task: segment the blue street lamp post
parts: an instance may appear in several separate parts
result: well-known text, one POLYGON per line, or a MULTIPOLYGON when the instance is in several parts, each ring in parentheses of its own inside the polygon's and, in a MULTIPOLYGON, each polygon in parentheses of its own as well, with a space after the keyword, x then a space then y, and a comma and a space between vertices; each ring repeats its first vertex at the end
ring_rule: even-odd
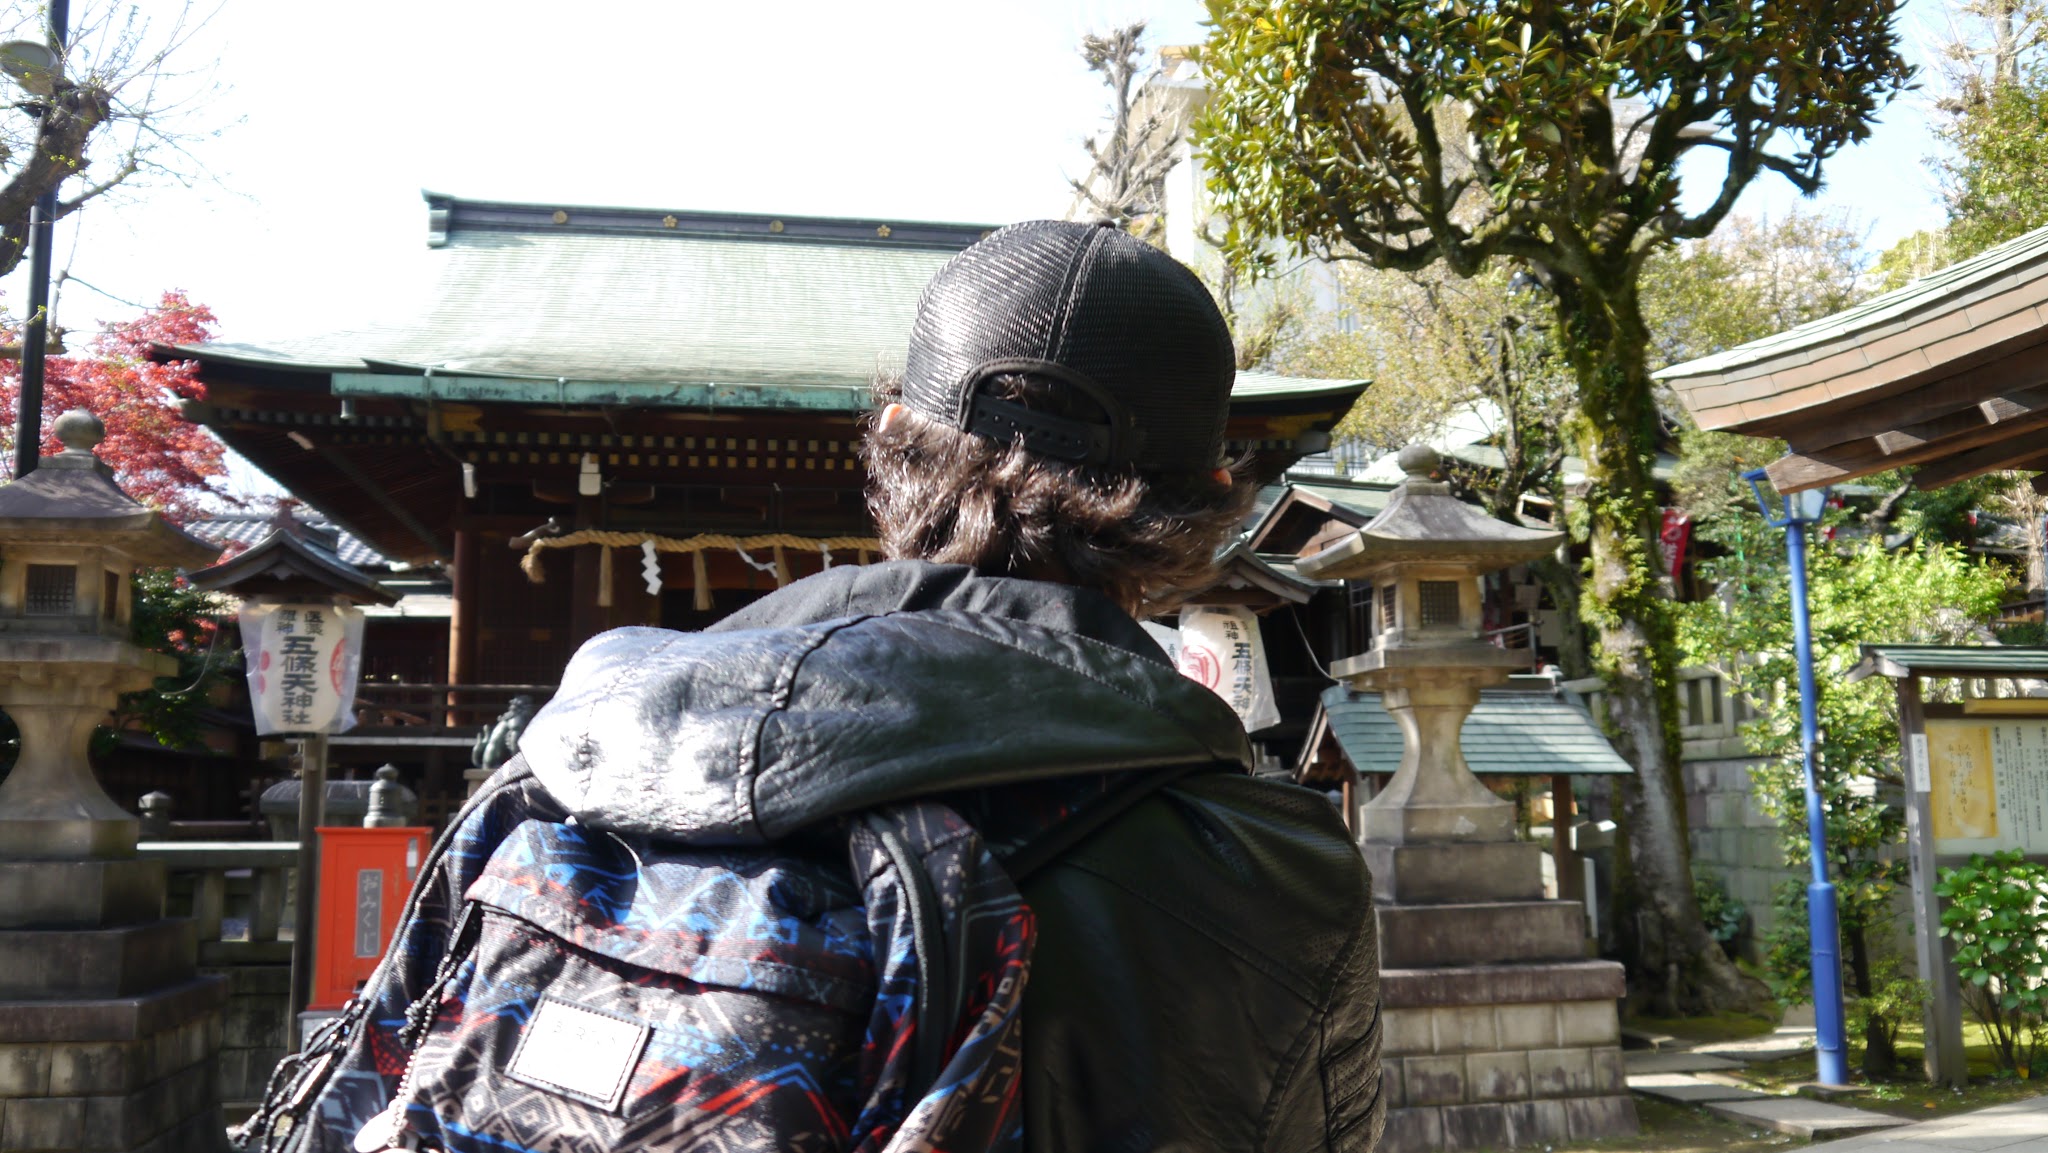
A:
POLYGON ((1800 692, 1801 729, 1811 877, 1807 893, 1819 1081, 1830 1085, 1848 1084, 1841 975, 1837 894, 1828 874, 1824 805, 1816 775, 1818 728, 1806 567, 1806 527, 1821 519, 1828 495, 1825 487, 1778 498, 1776 514, 1762 487, 1767 474, 1761 469, 1745 473, 1767 524, 1786 530, 1792 591, 1791 602, 1800 692))

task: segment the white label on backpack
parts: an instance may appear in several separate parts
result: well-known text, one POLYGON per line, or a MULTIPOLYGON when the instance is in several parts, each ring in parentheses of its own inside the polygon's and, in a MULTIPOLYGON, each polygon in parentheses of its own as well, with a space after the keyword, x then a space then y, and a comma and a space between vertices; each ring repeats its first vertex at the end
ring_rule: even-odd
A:
POLYGON ((610 1109, 616 1109, 652 1029, 644 1022, 543 997, 523 1032, 506 1072, 514 1079, 610 1109))

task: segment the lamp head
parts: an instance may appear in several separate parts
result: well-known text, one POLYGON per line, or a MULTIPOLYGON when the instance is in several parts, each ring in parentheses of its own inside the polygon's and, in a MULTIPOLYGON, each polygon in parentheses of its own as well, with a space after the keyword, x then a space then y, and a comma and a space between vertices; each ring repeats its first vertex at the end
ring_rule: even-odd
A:
POLYGON ((47 96, 53 94, 57 80, 61 75, 61 61, 57 53, 48 45, 40 41, 17 40, 0 43, 0 68, 23 90, 34 95, 47 96))
POLYGON ((1797 519, 1806 523, 1811 523, 1819 520, 1825 512, 1830 490, 1826 487, 1800 491, 1791 498, 1796 508, 1797 519))
MULTIPOLYGON (((1781 523, 1780 517, 1773 508, 1773 500, 1766 496, 1764 485, 1768 475, 1764 469, 1754 469, 1743 473, 1741 478, 1749 483, 1760 513, 1766 521, 1775 525, 1781 523)), ((1776 495, 1773 487, 1772 496, 1776 495)))

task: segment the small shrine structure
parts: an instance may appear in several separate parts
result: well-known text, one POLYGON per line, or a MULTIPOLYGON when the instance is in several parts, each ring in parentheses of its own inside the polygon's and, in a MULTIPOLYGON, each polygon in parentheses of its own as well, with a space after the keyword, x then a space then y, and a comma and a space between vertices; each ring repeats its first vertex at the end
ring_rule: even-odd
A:
POLYGON ((1540 844, 1517 839, 1513 806, 1475 778, 1462 752, 1462 730, 1484 687, 1504 683, 1529 657, 1482 640, 1481 576, 1547 555, 1563 535, 1506 524, 1456 500, 1434 476, 1441 463, 1434 450, 1414 446, 1399 454, 1405 478, 1371 522, 1298 565, 1312 579, 1369 581, 1377 611, 1369 650, 1334 663, 1331 674, 1354 688, 1378 693, 1404 738, 1399 766, 1385 788, 1358 810, 1358 840, 1372 870, 1380 939, 1389 1118, 1384 1153, 1545 1145, 1635 1133, 1638 1124, 1622 1071, 1616 1001, 1625 991, 1621 965, 1585 958, 1585 912, 1579 901, 1543 900, 1540 844))
POLYGON ((165 918, 165 866, 136 857, 139 821, 105 794, 87 761, 88 741, 120 697, 177 670, 174 660, 130 643, 131 575, 138 566, 197 567, 218 555, 215 546, 188 536, 122 492, 92 451, 105 435, 98 418, 77 409, 58 418, 52 431, 66 448, 25 477, 0 487, 0 705, 21 733, 19 758, 0 787, 0 1045, 7 1068, 0 1131, 7 1149, 128 1151, 217 1147, 223 1130, 215 1089, 227 981, 196 973, 197 943, 191 920, 165 918))

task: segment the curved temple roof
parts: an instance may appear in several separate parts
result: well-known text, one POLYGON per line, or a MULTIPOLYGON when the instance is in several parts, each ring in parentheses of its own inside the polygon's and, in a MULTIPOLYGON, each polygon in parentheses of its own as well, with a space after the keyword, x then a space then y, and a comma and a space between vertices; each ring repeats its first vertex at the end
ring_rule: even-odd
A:
POLYGON ((1669 383, 1703 428, 1785 439, 1792 451, 1767 467, 1776 488, 1786 492, 1838 483, 1904 465, 1920 466, 1914 482, 1926 489, 1999 469, 2048 470, 2048 229, 2040 229, 1843 312, 1701 359, 1664 369, 1655 375, 1669 383))

